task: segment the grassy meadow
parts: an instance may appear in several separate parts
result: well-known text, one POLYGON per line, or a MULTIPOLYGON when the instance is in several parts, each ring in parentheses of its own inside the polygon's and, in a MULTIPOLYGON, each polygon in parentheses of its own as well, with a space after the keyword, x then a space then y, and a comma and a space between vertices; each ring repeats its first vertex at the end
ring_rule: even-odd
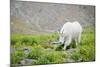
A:
POLYGON ((60 46, 51 43, 58 40, 58 34, 56 33, 50 33, 32 35, 12 34, 11 36, 11 59, 10 57, 11 61, 11 65, 15 66, 17 65, 21 65, 20 61, 24 60, 25 58, 29 59, 33 59, 31 60, 33 61, 27 64, 26 62, 26 65, 33 65, 48 64, 57 64, 71 62, 83 62, 94 61, 95 59, 95 33, 94 28, 86 28, 85 30, 84 28, 81 39, 81 43, 76 47, 74 42, 73 41, 69 47, 68 45, 68 49, 65 50, 67 51, 62 50, 62 47, 64 46, 60 46), (29 50, 28 54, 25 54, 24 50, 22 49, 27 48, 29 50))

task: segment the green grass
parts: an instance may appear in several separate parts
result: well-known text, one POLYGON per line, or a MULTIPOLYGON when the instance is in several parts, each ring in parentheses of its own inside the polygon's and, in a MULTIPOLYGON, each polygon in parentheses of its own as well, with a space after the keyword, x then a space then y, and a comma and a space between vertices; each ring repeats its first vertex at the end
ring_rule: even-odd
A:
POLYGON ((22 50, 17 50, 19 51, 14 51, 11 55, 11 59, 10 57, 11 61, 11 64, 16 64, 20 62, 23 58, 21 58, 25 55, 24 54, 22 50))
MULTIPOLYGON (((71 45, 72 46, 67 47, 70 49, 75 49, 77 50, 73 51, 71 55, 70 55, 65 51, 69 51, 68 50, 64 51, 61 49, 63 46, 60 47, 58 46, 55 51, 55 46, 50 42, 56 41, 58 39, 58 35, 57 33, 47 34, 30 35, 23 35, 15 34, 11 35, 11 48, 15 48, 24 49, 22 48, 26 47, 30 49, 30 53, 27 56, 27 58, 37 60, 32 63, 34 65, 42 64, 46 64, 61 63, 68 62, 70 61, 65 60, 69 58, 68 56, 70 56, 70 60, 71 59, 73 59, 75 63, 76 62, 92 61, 96 60, 95 59, 95 38, 93 29, 88 28, 83 31, 80 46, 79 44, 76 48, 74 41, 71 45)), ((15 50, 11 55, 11 64, 18 64, 18 62, 19 62, 23 59, 20 57, 25 57, 23 50, 15 50)))
POLYGON ((63 52, 56 51, 50 50, 52 51, 43 49, 37 48, 33 49, 32 50, 28 56, 28 58, 35 59, 37 61, 32 63, 35 64, 46 64, 57 63, 61 63, 66 61, 63 59, 66 59, 66 54, 63 52))
POLYGON ((16 35, 11 35, 11 45, 21 44, 24 45, 28 45, 28 46, 30 45, 34 46, 32 45, 38 44, 45 45, 43 44, 47 45, 45 44, 50 44, 51 42, 56 40, 58 35, 57 36, 55 32, 54 34, 49 34, 35 35, 22 35, 14 34, 16 35))
POLYGON ((83 45, 79 47, 79 50, 77 50, 74 52, 72 54, 71 58, 77 62, 79 61, 83 62, 94 61, 95 59, 95 50, 94 45, 87 45, 89 46, 85 45, 83 45))

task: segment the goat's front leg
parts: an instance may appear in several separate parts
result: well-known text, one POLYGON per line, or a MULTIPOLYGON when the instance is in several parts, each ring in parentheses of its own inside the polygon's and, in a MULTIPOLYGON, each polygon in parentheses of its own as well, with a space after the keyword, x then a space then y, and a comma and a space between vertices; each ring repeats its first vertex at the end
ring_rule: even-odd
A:
POLYGON ((69 46, 72 40, 70 36, 64 44, 64 46, 63 50, 66 50, 66 47, 69 46))

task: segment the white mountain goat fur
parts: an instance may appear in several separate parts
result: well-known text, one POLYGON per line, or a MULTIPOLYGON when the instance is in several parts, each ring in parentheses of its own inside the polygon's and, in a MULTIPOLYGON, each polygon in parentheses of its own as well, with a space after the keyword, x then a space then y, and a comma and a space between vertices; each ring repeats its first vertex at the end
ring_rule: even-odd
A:
POLYGON ((64 51, 68 45, 69 46, 73 39, 74 41, 75 39, 76 47, 78 43, 79 44, 81 39, 82 27, 79 23, 80 22, 75 21, 75 22, 70 23, 72 22, 66 22, 63 26, 59 33, 59 42, 62 44, 64 44, 64 49, 63 47, 64 51))

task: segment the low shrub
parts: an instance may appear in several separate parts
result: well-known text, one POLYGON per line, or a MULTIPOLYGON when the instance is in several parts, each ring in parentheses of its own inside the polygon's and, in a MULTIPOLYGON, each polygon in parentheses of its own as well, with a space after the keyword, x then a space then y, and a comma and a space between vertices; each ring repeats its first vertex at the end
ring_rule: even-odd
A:
POLYGON ((15 52, 11 53, 11 64, 17 64, 18 63, 23 59, 24 55, 23 51, 21 50, 17 51, 13 51, 15 52))
POLYGON ((85 45, 80 48, 80 53, 82 57, 82 61, 94 61, 95 59, 95 50, 94 45, 89 45, 87 46, 85 45))
POLYGON ((44 49, 43 48, 39 48, 42 46, 37 46, 32 49, 31 50, 31 51, 27 57, 31 59, 38 59, 44 52, 43 53, 44 49))
POLYGON ((87 45, 89 46, 85 45, 81 45, 83 46, 80 46, 79 51, 78 49, 75 53, 74 51, 71 57, 73 60, 78 61, 84 61, 82 62, 89 61, 94 61, 95 59, 95 52, 94 45, 87 45))
POLYGON ((77 51, 76 51, 72 53, 71 59, 72 59, 76 62, 81 61, 81 56, 79 52, 77 51))
POLYGON ((58 63, 62 63, 66 61, 64 61, 66 57, 66 54, 64 52, 51 50, 47 50, 43 48, 39 47, 34 47, 30 53, 29 52, 28 58, 37 60, 37 61, 32 63, 37 64, 45 64, 58 63))

